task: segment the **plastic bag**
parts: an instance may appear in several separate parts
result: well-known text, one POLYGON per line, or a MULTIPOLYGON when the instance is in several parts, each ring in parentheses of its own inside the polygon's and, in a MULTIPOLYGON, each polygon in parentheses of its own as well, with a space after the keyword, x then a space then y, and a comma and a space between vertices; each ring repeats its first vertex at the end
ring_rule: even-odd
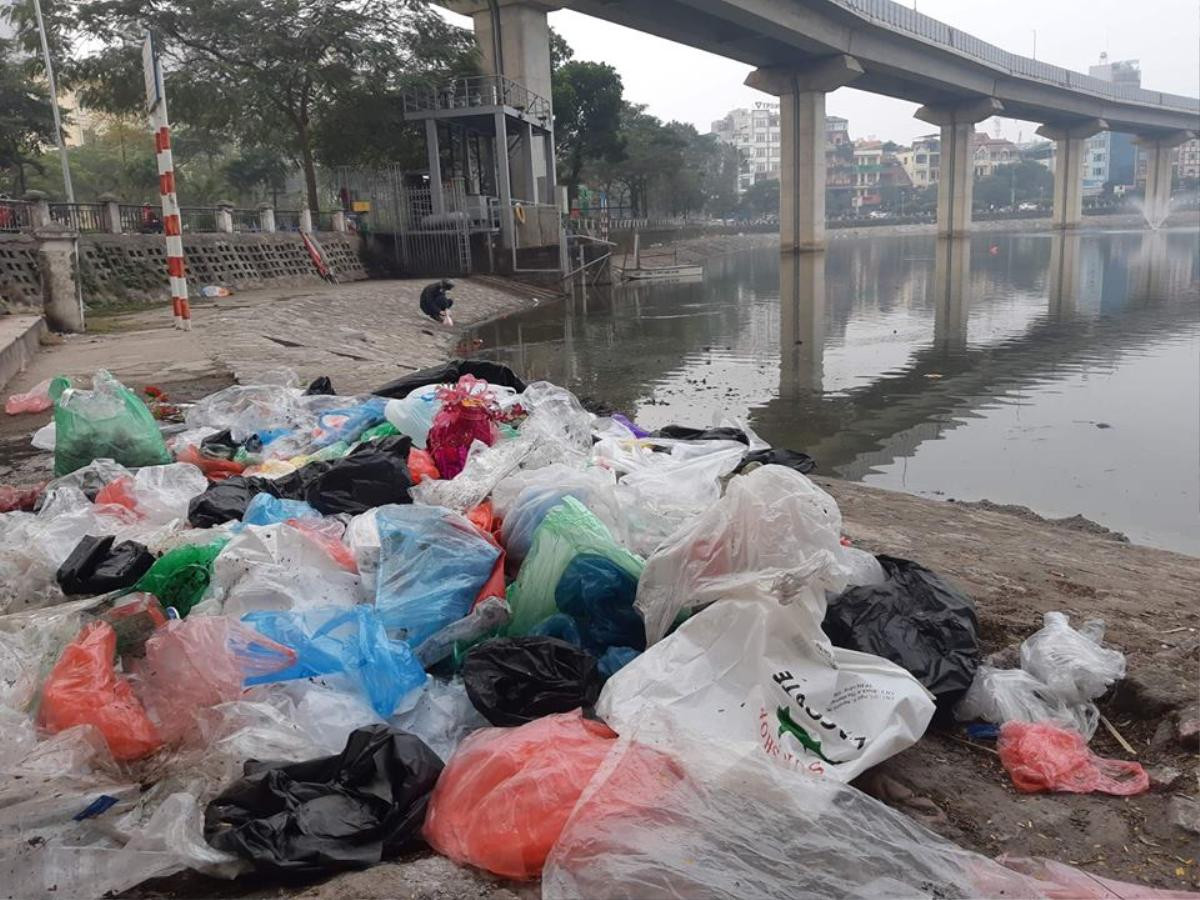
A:
POLYGON ((833 498, 801 474, 779 466, 765 466, 730 482, 725 496, 711 506, 688 526, 679 530, 648 559, 638 587, 636 606, 645 619, 647 640, 651 644, 662 638, 681 611, 701 608, 722 598, 731 577, 749 576, 773 570, 787 574, 794 588, 799 588, 808 608, 824 610, 824 591, 841 591, 847 576, 838 561, 840 554, 841 515, 833 498))
POLYGON ((310 874, 346 868, 364 868, 396 855, 419 838, 431 794, 443 769, 442 762, 418 737, 377 725, 353 731, 339 755, 296 763, 247 763, 245 777, 228 788, 205 809, 205 837, 213 846, 251 860, 258 871, 294 874, 310 874))
POLYGON ((66 647, 44 684, 37 716, 38 725, 51 734, 79 725, 92 725, 103 735, 114 758, 118 760, 135 760, 155 752, 162 744, 161 738, 127 681, 116 673, 114 666, 117 640, 116 633, 108 623, 97 621, 85 627, 74 641, 66 647))
POLYGON ((200 469, 210 481, 219 481, 234 475, 238 475, 242 473, 245 467, 243 463, 236 461, 208 455, 194 445, 189 444, 180 448, 177 442, 175 454, 176 461, 193 465, 200 469))
POLYGON ((440 475, 432 457, 424 450, 414 449, 409 452, 408 463, 409 470, 414 485, 418 484, 427 479, 434 480, 440 479, 440 475))
POLYGON ((448 761, 467 735, 482 728, 488 727, 488 723, 473 706, 460 679, 446 680, 431 677, 413 708, 391 717, 393 725, 420 738, 444 761, 448 761))
POLYGON ((526 389, 524 382, 507 366, 486 360, 472 359, 457 359, 440 365, 422 369, 388 383, 371 392, 375 395, 394 398, 407 396, 420 388, 432 385, 456 384, 463 375, 469 375, 494 385, 508 387, 520 393, 526 389))
POLYGON ((792 469, 802 474, 807 474, 816 469, 816 461, 806 453, 780 448, 768 448, 761 450, 752 450, 747 452, 734 470, 736 475, 746 473, 761 465, 781 465, 792 469))
POLYGON ((134 586, 134 590, 152 593, 167 607, 174 607, 181 616, 186 616, 202 598, 208 588, 212 575, 214 561, 228 542, 225 537, 205 544, 192 544, 179 547, 169 551, 159 558, 134 586))
MULTIPOLYGON (((363 598, 359 578, 297 527, 283 523, 264 526, 248 525, 224 547, 213 563, 211 586, 205 599, 219 604, 218 609, 228 615, 240 616, 247 612, 266 610, 306 609, 336 606, 350 606, 363 598)), ((296 520, 298 526, 309 520, 296 520)))
POLYGON ((441 407, 441 403, 436 387, 421 387, 415 389, 402 399, 388 399, 384 412, 387 419, 400 433, 411 438, 415 447, 426 450, 428 434, 441 407))
POLYGON ((0 485, 0 514, 15 511, 32 511, 47 485, 44 481, 38 484, 26 485, 0 485))
POLYGON ((1045 684, 1021 669, 999 669, 981 664, 970 688, 954 710, 955 718, 961 721, 979 720, 1000 724, 1010 721, 1037 722, 1053 722, 1065 728, 1074 729, 1090 740, 1099 724, 1099 712, 1094 703, 1068 703, 1045 684))
POLYGON ((67 378, 56 378, 50 392, 55 399, 56 446, 54 471, 56 476, 63 476, 99 458, 106 458, 131 467, 167 464, 172 461, 154 418, 141 400, 106 371, 101 370, 93 377, 93 391, 71 389, 67 378))
POLYGON ((263 526, 285 522, 290 519, 321 519, 321 514, 305 501, 280 498, 266 492, 260 492, 252 497, 242 516, 242 521, 247 524, 263 526))
POLYGON ((468 614, 480 590, 489 579, 500 552, 470 521, 454 512, 438 507, 410 505, 385 507, 377 511, 376 520, 381 540, 381 552, 375 606, 388 629, 415 646, 444 627, 468 614))
POLYGON ((833 645, 880 656, 911 672, 933 695, 939 705, 948 708, 959 701, 971 686, 979 662, 978 623, 972 599, 932 571, 916 563, 889 556, 877 557, 888 578, 883 584, 852 587, 830 601, 822 626, 833 645))
MULTIPOLYGON (((100 602, 98 597, 64 602, 50 608, 0 616, 0 709, 25 710, 30 706, 45 677, 56 662, 63 648, 79 634, 88 612, 100 602)), ((0 746, 6 738, 4 728, 0 727, 0 746)))
POLYGON ((1071 627, 1067 616, 1060 612, 1049 612, 1044 615, 1044 627, 1026 639, 1020 649, 1021 667, 1068 702, 1085 702, 1101 696, 1115 682, 1125 676, 1125 659, 1121 652, 1105 648, 1100 644, 1104 626, 1101 620, 1092 620, 1086 623, 1082 632, 1071 627))
POLYGON ((848 587, 857 587, 882 584, 888 579, 884 570, 875 555, 852 546, 843 545, 839 554, 841 564, 848 573, 848 587))
POLYGON ((1077 793, 1101 792, 1121 796, 1143 793, 1149 789, 1149 776, 1137 762, 1104 759, 1092 754, 1087 747, 1087 740, 1077 732, 1046 722, 1036 723, 1009 721, 1001 726, 997 747, 1001 762, 1012 778, 1015 787, 1023 792, 1059 791, 1077 793))
POLYGON ((601 683, 595 656, 581 649, 554 637, 529 636, 489 640, 472 648, 466 655, 460 670, 467 693, 476 709, 495 726, 520 725, 546 715, 593 707, 600 692, 601 683))
POLYGON ((50 394, 51 380, 44 380, 32 388, 29 392, 12 394, 6 399, 4 408, 6 414, 11 415, 42 412, 51 408, 53 404, 50 394))
POLYGON ((240 698, 246 678, 271 674, 295 665, 297 655, 295 651, 264 637, 255 630, 234 620, 219 616, 196 616, 186 620, 169 621, 145 642, 144 656, 133 664, 130 680, 158 733, 167 743, 177 742, 193 726, 197 710, 240 698))
POLYGON ((458 646, 475 644, 482 637, 496 634, 511 620, 511 610, 506 600, 498 597, 488 597, 476 604, 468 616, 447 625, 420 643, 415 649, 415 653, 422 665, 428 668, 450 656, 458 646))
POLYGON ((568 496, 575 497, 599 519, 619 543, 623 543, 624 518, 615 494, 616 480, 611 471, 597 467, 581 470, 562 464, 556 464, 540 469, 535 469, 512 476, 503 483, 504 490, 497 489, 497 511, 503 518, 501 540, 511 562, 519 565, 529 553, 535 532, 547 513, 568 496))
POLYGON ((363 402, 354 406, 327 410, 317 415, 317 425, 312 434, 311 446, 315 449, 326 447, 339 442, 350 443, 358 439, 366 430, 384 422, 384 410, 388 401, 378 397, 370 397, 363 402))
MULTIPOLYGON (((525 634, 539 622, 561 609, 556 605, 556 596, 563 578, 576 560, 587 559, 607 562, 618 577, 608 588, 620 581, 619 574, 623 573, 635 582, 641 576, 644 564, 640 558, 618 546, 602 522, 586 507, 572 496, 568 496, 544 516, 533 537, 532 545, 515 582, 509 588, 507 596, 514 616, 508 628, 509 634, 525 634)), ((619 617, 629 608, 619 590, 615 593, 605 592, 586 599, 596 620, 603 623, 606 613, 619 617)))
MULTIPOLYGON (((775 572, 705 579, 703 589, 722 599, 685 621, 676 631, 627 664, 607 681, 596 708, 599 715, 620 733, 645 713, 668 718, 709 738, 754 746, 782 765, 844 782, 919 740, 934 713, 933 699, 908 672, 876 656, 832 647, 820 627, 826 609, 823 591, 812 592, 813 577, 804 571, 775 572)), ((811 561, 816 573, 829 564, 819 556, 811 561)), ((764 467, 742 480, 748 480, 775 467, 764 467)), ((785 469, 777 469, 799 479, 804 477, 785 469)))
POLYGON ((495 422, 499 412, 495 399, 486 382, 478 381, 471 376, 463 376, 454 388, 440 388, 438 394, 441 405, 428 432, 427 445, 437 467, 443 478, 452 479, 463 470, 472 444, 477 441, 489 446, 495 443, 498 435, 495 422))
POLYGON ((352 517, 346 528, 343 539, 353 555, 360 576, 363 592, 372 597, 376 594, 381 542, 376 520, 378 509, 371 509, 360 515, 352 517))
MULTIPOLYGON (((448 763, 431 798, 423 835, 434 849, 458 863, 468 863, 510 879, 536 879, 583 790, 614 744, 615 734, 603 724, 584 719, 578 711, 545 717, 514 729, 485 729, 468 737, 448 763)), ((606 896, 604 890, 583 896, 606 896)))
POLYGON ((85 536, 57 570, 56 579, 64 594, 101 594, 132 586, 148 571, 154 562, 154 558, 144 545, 131 541, 114 545, 114 537, 110 535, 101 537, 85 536))
POLYGON ((503 480, 532 459, 537 448, 532 436, 520 435, 518 437, 499 441, 495 446, 490 447, 481 442, 471 445, 465 466, 456 477, 448 480, 443 472, 441 480, 426 480, 412 489, 412 496, 417 502, 432 506, 441 506, 464 514, 482 502, 503 480))
POLYGON ((247 678, 247 684, 257 684, 338 673, 345 673, 368 700, 377 714, 386 718, 416 698, 414 693, 425 684, 427 676, 406 643, 389 639, 372 606, 359 605, 347 609, 317 609, 306 612, 281 611, 248 613, 242 620, 265 636, 296 651, 297 659, 293 666, 269 675, 247 678))

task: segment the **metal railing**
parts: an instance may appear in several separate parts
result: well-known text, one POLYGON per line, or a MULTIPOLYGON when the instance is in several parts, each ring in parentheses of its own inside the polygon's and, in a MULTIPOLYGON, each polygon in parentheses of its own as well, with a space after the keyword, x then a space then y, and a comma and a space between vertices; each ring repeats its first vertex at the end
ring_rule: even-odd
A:
POLYGON ((467 110, 478 107, 506 106, 525 113, 549 126, 551 118, 551 107, 548 100, 530 91, 524 86, 503 76, 494 75, 458 78, 446 84, 436 86, 418 85, 406 89, 403 95, 404 113, 444 110, 467 110))
POLYGON ((162 230, 159 215, 159 210, 148 204, 120 204, 118 208, 121 231, 127 233, 158 232, 162 230))
POLYGON ((18 232, 31 230, 33 225, 32 214, 33 204, 18 200, 0 200, 0 232, 4 233, 11 232, 18 232))
POLYGON ((241 208, 235 208, 230 210, 233 231, 236 233, 247 232, 261 231, 261 218, 258 210, 241 208))
POLYGON ((300 210, 286 210, 276 209, 274 213, 276 231, 300 231, 300 210))
POLYGON ((218 208, 212 207, 180 207, 180 220, 181 230, 185 233, 195 233, 216 232, 218 228, 217 218, 218 208))
POLYGON ((49 207, 52 222, 72 229, 80 233, 104 233, 108 231, 104 203, 51 203, 49 207))
POLYGON ((1191 113, 1200 113, 1200 101, 1192 98, 1143 89, 1139 87, 1111 82, 1009 52, 891 0, 830 0, 859 16, 921 40, 945 47, 1011 75, 1031 79, 1113 100, 1161 107, 1191 113))

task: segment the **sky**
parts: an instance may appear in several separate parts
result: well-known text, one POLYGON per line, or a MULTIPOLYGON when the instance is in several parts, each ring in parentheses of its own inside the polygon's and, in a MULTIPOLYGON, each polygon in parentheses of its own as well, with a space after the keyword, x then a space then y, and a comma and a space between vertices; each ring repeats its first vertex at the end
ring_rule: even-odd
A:
MULTIPOLYGON (((1107 51, 1111 60, 1140 59, 1143 88, 1200 97, 1200 4, 1193 0, 1074 0, 898 0, 926 14, 1012 52, 1033 56, 1036 30, 1036 59, 1084 72, 1099 61, 1100 51, 1107 51)), ((610 63, 620 72, 628 101, 645 104, 656 117, 690 122, 703 133, 729 110, 773 98, 742 85, 749 66, 570 11, 561 9, 548 15, 551 26, 573 47, 577 59, 610 63)), ((827 96, 827 114, 849 118, 851 136, 905 142, 934 129, 911 117, 917 105, 844 87, 827 96)), ((1011 139, 1031 140, 1037 124, 1000 118, 1000 134, 1011 139)), ((469 19, 447 13, 447 17, 469 27, 469 19)), ((997 123, 994 119, 980 126, 994 134, 997 123)))

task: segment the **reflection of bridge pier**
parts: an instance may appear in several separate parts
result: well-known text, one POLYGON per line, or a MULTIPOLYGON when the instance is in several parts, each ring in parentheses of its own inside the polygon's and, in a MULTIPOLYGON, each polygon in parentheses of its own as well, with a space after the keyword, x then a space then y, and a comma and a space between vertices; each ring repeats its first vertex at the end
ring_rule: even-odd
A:
POLYGON ((1162 298, 1167 295, 1170 266, 1167 250, 1167 233, 1155 230, 1143 233, 1141 245, 1129 264, 1129 295, 1131 300, 1144 301, 1162 298))
POLYGON ((823 357, 826 334, 825 252, 785 252, 780 254, 780 397, 794 398, 806 392, 822 393, 823 389, 823 357))
POLYGON ((935 270, 932 289, 935 313, 934 326, 934 347, 942 350, 961 349, 966 347, 970 299, 970 239, 960 238, 938 238, 935 254, 935 270))
POLYGON ((1081 253, 1081 235, 1068 231, 1059 231, 1052 235, 1048 285, 1048 307, 1051 319, 1060 320, 1069 318, 1077 311, 1080 299, 1082 276, 1081 253))

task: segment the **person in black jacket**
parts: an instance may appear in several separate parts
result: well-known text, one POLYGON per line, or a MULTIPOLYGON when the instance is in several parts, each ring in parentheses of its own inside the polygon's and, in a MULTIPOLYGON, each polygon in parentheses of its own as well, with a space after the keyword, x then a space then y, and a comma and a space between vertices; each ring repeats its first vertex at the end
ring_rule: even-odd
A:
POLYGON ((446 293, 453 288, 453 284, 447 280, 442 280, 428 285, 422 290, 419 303, 421 311, 435 321, 443 324, 454 325, 449 313, 449 308, 453 305, 453 301, 446 293))

